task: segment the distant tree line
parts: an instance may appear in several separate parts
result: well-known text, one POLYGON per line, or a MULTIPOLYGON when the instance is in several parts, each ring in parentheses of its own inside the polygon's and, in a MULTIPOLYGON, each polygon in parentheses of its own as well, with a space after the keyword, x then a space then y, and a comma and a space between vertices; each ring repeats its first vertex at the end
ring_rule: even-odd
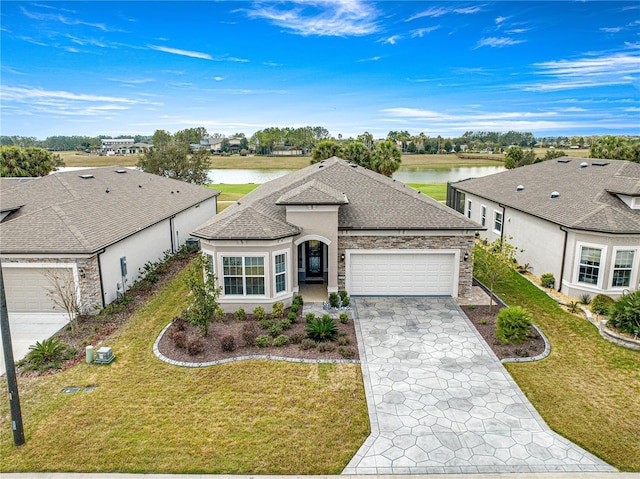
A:
POLYGON ((357 140, 349 140, 345 142, 339 142, 335 140, 323 140, 313 149, 312 154, 311 164, 336 156, 389 177, 400 167, 402 153, 395 141, 391 140, 367 144, 363 141, 357 140))

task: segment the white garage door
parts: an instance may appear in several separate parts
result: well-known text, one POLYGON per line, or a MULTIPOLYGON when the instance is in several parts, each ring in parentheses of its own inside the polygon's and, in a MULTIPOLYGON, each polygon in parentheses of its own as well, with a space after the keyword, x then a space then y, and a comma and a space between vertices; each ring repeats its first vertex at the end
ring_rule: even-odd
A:
POLYGON ((402 296, 454 296, 456 276, 455 271, 455 257, 453 253, 434 254, 428 253, 387 253, 365 254, 351 253, 350 258, 350 265, 349 269, 350 279, 348 287, 350 295, 370 295, 381 296, 385 295, 402 296))
POLYGON ((56 306, 46 292, 51 289, 51 285, 45 274, 50 271, 57 275, 71 275, 73 271, 69 268, 54 268, 50 269, 44 268, 13 268, 3 267, 3 276, 8 312, 65 312, 60 308, 56 306))

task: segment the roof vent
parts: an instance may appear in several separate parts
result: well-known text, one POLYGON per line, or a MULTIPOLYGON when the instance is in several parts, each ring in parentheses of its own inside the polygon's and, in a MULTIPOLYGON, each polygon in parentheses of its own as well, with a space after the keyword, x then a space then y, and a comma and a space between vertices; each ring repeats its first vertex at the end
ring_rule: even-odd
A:
POLYGON ((595 166, 605 166, 609 164, 610 163, 606 162, 600 161, 602 162, 592 162, 592 165, 595 166))
POLYGON ((560 193, 557 191, 553 191, 551 194, 550 198, 556 198, 560 196, 560 193))
POLYGON ((524 190, 524 186, 522 185, 518 185, 516 189, 516 191, 519 191, 517 192, 524 190))
POLYGON ((571 162, 571 160, 569 159, 560 159, 556 161, 559 163, 566 163, 564 164, 571 162))
POLYGON ((90 179, 95 177, 91 174, 86 174, 78 176, 83 179, 90 179))
POLYGON ((120 170, 115 170, 116 173, 122 174, 126 173, 126 170, 124 169, 118 169, 120 170))
POLYGON ((321 164, 320 163, 319 168, 323 168, 325 166, 321 164))
POLYGON ((587 162, 583 162, 580 164, 580 168, 585 168, 589 165, 588 164, 587 162))
POLYGON ((353 168, 357 168, 358 165, 354 164, 350 164, 351 167, 353 168))

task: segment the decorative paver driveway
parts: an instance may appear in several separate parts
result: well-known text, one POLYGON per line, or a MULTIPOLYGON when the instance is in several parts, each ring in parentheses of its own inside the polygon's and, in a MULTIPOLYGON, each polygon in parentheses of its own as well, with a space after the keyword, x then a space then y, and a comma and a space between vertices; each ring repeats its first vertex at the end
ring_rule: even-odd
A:
POLYGON ((356 298, 354 312, 372 433, 344 470, 342 474, 407 474, 575 471, 616 471, 612 467, 550 430, 508 374, 502 365, 452 299, 430 298, 356 298))

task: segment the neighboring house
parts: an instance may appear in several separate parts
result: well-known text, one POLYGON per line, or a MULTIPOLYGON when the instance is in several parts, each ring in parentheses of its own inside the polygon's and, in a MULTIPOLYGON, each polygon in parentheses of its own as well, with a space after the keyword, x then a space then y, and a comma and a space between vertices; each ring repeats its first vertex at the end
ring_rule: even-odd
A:
POLYGON ((331 292, 345 290, 352 295, 444 296, 451 297, 464 296, 470 292, 472 280, 471 256, 476 231, 480 226, 404 184, 338 158, 333 157, 264 184, 191 233, 201 239, 201 248, 208 256, 210 271, 214 273, 222 289, 219 301, 226 311, 263 305, 269 312, 274 302, 281 301, 288 305, 307 283, 321 283, 331 292))
POLYGON ((177 251, 189 237, 189 231, 215 214, 218 191, 130 169, 107 167, 59 173, 26 181, 1 180, 0 251, 8 309, 12 312, 52 312, 55 308, 47 292, 50 286, 45 274, 54 271, 73 276, 85 312, 89 313, 111 302, 135 282, 145 264, 162 258, 165 251, 177 251))
POLYGON ((481 235, 491 241, 500 238, 505 238, 523 252, 516 255, 520 264, 530 263, 536 276, 546 273, 554 273, 557 289, 572 297, 602 293, 617 297, 624 292, 638 289, 640 278, 640 164, 624 161, 585 159, 564 157, 506 171, 488 176, 448 184, 447 204, 488 229, 481 235))

